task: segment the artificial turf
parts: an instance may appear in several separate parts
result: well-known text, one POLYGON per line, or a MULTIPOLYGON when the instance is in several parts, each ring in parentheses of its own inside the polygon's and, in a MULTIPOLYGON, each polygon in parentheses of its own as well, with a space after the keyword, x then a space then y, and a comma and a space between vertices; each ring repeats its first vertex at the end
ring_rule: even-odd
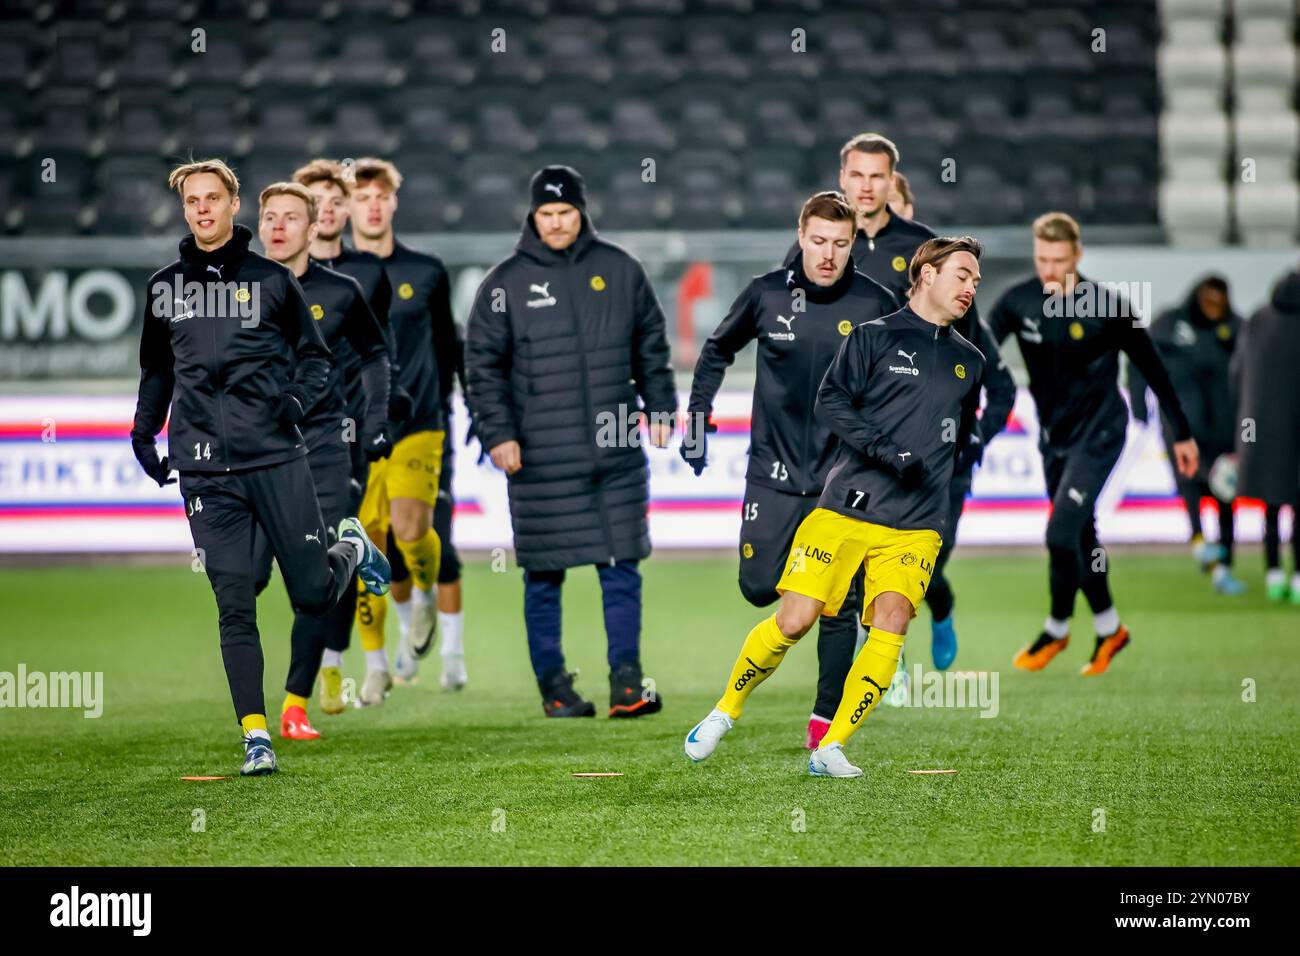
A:
MULTIPOLYGON (((100 719, 56 709, 0 709, 0 865, 484 864, 1293 865, 1300 863, 1300 805, 1296 790, 1300 708, 1300 607, 1266 603, 1256 554, 1243 555, 1244 598, 1216 597, 1185 555, 1112 554, 1116 600, 1135 640, 1101 678, 1078 676, 1094 639, 1082 599, 1071 646, 1040 674, 1025 674, 1009 666, 1013 650, 1037 634, 1045 609, 1045 560, 1040 554, 994 555, 964 549, 950 567, 958 597, 959 669, 998 671, 997 716, 983 719, 975 708, 880 708, 849 743, 848 754, 867 771, 859 780, 810 779, 802 740, 816 679, 813 635, 751 699, 746 714, 710 761, 694 766, 682 754, 682 738, 716 701, 744 634, 763 614, 741 600, 730 558, 646 561, 643 660, 666 705, 662 714, 635 720, 545 720, 530 669, 522 626, 520 575, 471 560, 464 577, 468 687, 458 694, 440 690, 436 652, 416 685, 398 686, 384 706, 327 717, 310 708, 322 741, 275 741, 282 772, 266 779, 239 779, 241 747, 218 651, 215 604, 206 579, 182 561, 164 566, 82 566, 0 571, 0 671, 103 671, 105 701, 100 719), (230 775, 218 782, 182 782, 184 775, 230 775), (956 769, 956 775, 917 776, 912 769, 956 769), (620 778, 575 778, 574 772, 619 772, 620 778)), ((603 716, 608 691, 599 595, 594 571, 571 571, 564 597, 567 660, 603 716)), ((278 580, 260 602, 268 707, 278 714, 291 618, 278 580)), ((908 663, 929 666, 929 618, 923 610, 909 637, 908 663)), ((363 660, 354 645, 344 672, 360 681, 363 660)))

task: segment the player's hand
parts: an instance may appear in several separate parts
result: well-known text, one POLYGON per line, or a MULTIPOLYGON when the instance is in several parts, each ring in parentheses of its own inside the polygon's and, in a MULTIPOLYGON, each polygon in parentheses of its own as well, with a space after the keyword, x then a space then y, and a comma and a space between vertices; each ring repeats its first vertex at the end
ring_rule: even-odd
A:
POLYGON ((964 473, 982 462, 985 447, 981 437, 972 431, 966 446, 958 455, 958 470, 964 473))
POLYGON ((672 425, 660 422, 649 425, 649 432, 650 440, 654 447, 659 448, 666 448, 669 442, 672 434, 672 425))
POLYGON ((909 491, 917 489, 923 484, 927 471, 924 462, 912 454, 905 452, 893 454, 887 465, 898 479, 903 489, 909 491))
POLYGON ((522 468, 521 449, 519 442, 511 440, 497 445, 490 450, 490 456, 494 464, 508 475, 512 475, 522 468))
POLYGON ((392 450, 392 442, 385 427, 381 427, 378 433, 367 442, 364 449, 366 460, 372 462, 390 457, 392 450))
POLYGON ((1176 470, 1186 478, 1194 478, 1199 470, 1199 449, 1194 439, 1188 439, 1180 442, 1175 442, 1173 446, 1176 470))
POLYGON ((175 483, 177 478, 170 477, 170 466, 168 457, 159 457, 155 442, 132 438, 132 445, 135 456, 145 473, 161 487, 175 483))
POLYGON ((277 421, 290 427, 295 426, 301 421, 305 414, 304 404, 300 397, 293 391, 286 391, 280 398, 276 406, 275 415, 277 421))
POLYGON ((688 413, 683 440, 679 450, 681 457, 697 476, 701 475, 707 464, 707 435, 717 431, 717 425, 711 422, 703 412, 688 413))
POLYGON ((401 423, 408 421, 413 411, 412 399, 408 392, 399 386, 393 386, 390 391, 387 416, 390 422, 401 423))

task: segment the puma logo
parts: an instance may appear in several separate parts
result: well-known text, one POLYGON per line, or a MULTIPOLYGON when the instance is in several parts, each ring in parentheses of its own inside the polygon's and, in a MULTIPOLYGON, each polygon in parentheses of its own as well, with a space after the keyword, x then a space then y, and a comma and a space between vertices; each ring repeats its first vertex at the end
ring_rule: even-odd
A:
POLYGON ((785 325, 788 331, 792 329, 792 323, 797 316, 792 316, 788 318, 780 315, 778 315, 776 320, 780 323, 785 325))
POLYGON ((318 543, 322 543, 319 536, 319 528, 315 534, 305 534, 305 541, 310 541, 314 540, 318 543))
POLYGON ((553 191, 557 197, 562 196, 562 184, 552 183, 545 183, 543 189, 549 191, 553 191))
POLYGON ((221 268, 215 265, 209 264, 207 267, 207 271, 214 272, 221 279, 221 268))
POLYGON ((912 454, 909 452, 900 452, 899 455, 900 459, 906 460, 912 454))
POLYGON ((529 289, 530 293, 545 297, 549 296, 549 282, 542 284, 530 284, 529 289))
POLYGON ((914 365, 914 361, 916 352, 910 354, 901 349, 896 350, 898 355, 908 359, 910 365, 914 365))
POLYGON ((1040 326, 1041 321, 1027 316, 1022 316, 1022 321, 1024 326, 1021 333, 1022 338, 1028 341, 1038 343, 1042 343, 1042 338, 1040 326))
POLYGON ((1072 487, 1068 489, 1068 495, 1076 504, 1081 505, 1084 503, 1085 497, 1084 493, 1075 488, 1072 487))

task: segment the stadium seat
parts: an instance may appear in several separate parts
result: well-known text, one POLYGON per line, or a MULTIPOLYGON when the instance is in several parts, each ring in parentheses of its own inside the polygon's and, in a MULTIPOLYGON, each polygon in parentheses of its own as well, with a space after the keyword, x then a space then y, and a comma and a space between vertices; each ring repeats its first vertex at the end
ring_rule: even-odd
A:
POLYGON ((423 20, 411 20, 402 27, 414 39, 405 58, 408 80, 412 82, 424 82, 463 87, 473 82, 477 75, 473 54, 468 48, 468 43, 455 26, 442 22, 423 20))
POLYGON ((106 148, 109 153, 137 155, 175 155, 178 145, 177 126, 171 100, 167 95, 146 91, 129 91, 120 94, 116 101, 115 113, 106 130, 106 148))
POLYGON ((37 155, 46 155, 59 150, 73 151, 83 155, 97 155, 103 149, 103 142, 99 135, 100 115, 100 98, 81 88, 50 90, 42 99, 37 121, 39 125, 32 136, 33 148, 37 155))
POLYGON ((392 127, 384 123, 377 105, 370 101, 344 101, 335 108, 330 125, 325 129, 323 151, 332 156, 352 156, 375 155, 388 156, 398 146, 399 138, 392 127))
POLYGON ((651 149, 670 150, 676 146, 676 138, 669 126, 649 101, 633 99, 616 101, 612 110, 610 133, 611 144, 617 147, 637 146, 651 149))
POLYGON ((297 150, 312 154, 320 152, 323 146, 323 136, 318 133, 312 117, 305 115, 300 103, 281 99, 268 99, 260 102, 258 108, 259 112, 252 130, 252 150, 257 151, 269 150, 288 151, 297 150))
POLYGON ((334 83, 341 86, 385 88, 396 87, 402 83, 406 74, 405 68, 391 58, 383 35, 378 33, 355 33, 344 36, 337 56, 333 59, 332 78, 334 83))
POLYGON ((733 50, 729 31, 723 26, 701 22, 692 24, 690 29, 685 32, 685 65, 691 74, 703 77, 708 76, 742 82, 750 75, 747 61, 733 50))
POLYGON ((1160 184, 1159 203, 1161 218, 1169 241, 1175 246, 1188 247, 1207 247, 1219 245, 1227 239, 1230 197, 1228 187, 1222 181, 1204 180, 1194 181, 1166 180, 1160 184))
POLYGON ((24 233, 35 235, 53 235, 78 233, 92 225, 93 219, 87 216, 86 200, 90 192, 91 162, 78 154, 62 152, 43 157, 41 162, 26 164, 27 200, 24 211, 24 233), (42 176, 44 168, 52 168, 54 178, 47 182, 42 176), (45 157, 54 160, 53 167, 45 167, 45 157))
POLYGON ((175 29, 153 27, 148 29, 132 29, 126 39, 124 55, 115 68, 116 86, 142 87, 160 89, 178 86, 182 83, 185 75, 177 63, 179 50, 188 51, 188 44, 178 45, 175 29))
POLYGON ((102 197, 97 209, 96 226, 99 231, 136 235, 156 233, 178 225, 182 218, 176 194, 166 188, 167 165, 158 159, 144 159, 114 158, 101 163, 95 174, 97 192, 102 197))
POLYGON ((1275 181, 1259 181, 1248 184, 1239 182, 1234 185, 1233 194, 1234 213, 1241 239, 1248 246, 1277 248, 1293 245, 1300 236, 1300 189, 1287 170, 1279 169, 1275 181))
POLYGON ((182 122, 181 153, 187 155, 191 149, 195 156, 220 155, 239 157, 246 155, 251 147, 252 139, 247 126, 247 101, 242 94, 227 91, 202 95, 193 101, 189 123, 182 122))

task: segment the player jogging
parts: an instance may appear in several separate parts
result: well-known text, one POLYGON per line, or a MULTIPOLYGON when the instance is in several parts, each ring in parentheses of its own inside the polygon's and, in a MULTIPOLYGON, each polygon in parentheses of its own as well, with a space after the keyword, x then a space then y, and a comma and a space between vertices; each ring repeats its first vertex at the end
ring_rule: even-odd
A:
MULTIPOLYGON (((857 135, 844 144, 840 152, 839 187, 856 213, 856 226, 852 254, 856 269, 885 286, 902 302, 909 294, 909 264, 918 247, 936 234, 929 227, 892 211, 887 201, 894 186, 895 171, 900 157, 896 145, 881 134, 868 132, 857 135)), ((802 253, 796 242, 785 255, 787 266, 802 253)))
POLYGON ((918 249, 909 270, 913 285, 906 307, 858 326, 848 335, 818 388, 816 412, 841 441, 817 508, 800 524, 777 590, 782 596, 778 611, 749 632, 718 705, 685 737, 685 753, 694 761, 707 759, 740 716, 746 700, 821 615, 837 615, 859 567, 865 567, 864 618, 871 617, 871 633, 851 666, 834 719, 807 766, 813 776, 854 777, 863 774, 844 754, 843 745, 879 702, 897 669, 908 623, 922 600, 944 536, 951 533, 948 489, 957 455, 975 426, 985 359, 951 325, 971 308, 979 280, 980 243, 970 237, 931 239, 918 249))
MULTIPOLYGON (((349 222, 352 173, 338 161, 316 158, 294 171, 291 180, 307 187, 317 202, 316 231, 310 245, 310 257, 326 267, 351 277, 359 283, 374 315, 383 331, 388 349, 390 373, 388 418, 390 435, 410 416, 410 398, 398 383, 400 370, 388 322, 392 291, 383 262, 377 256, 343 245, 342 235, 349 222)), ((328 633, 320 673, 319 696, 321 710, 327 714, 343 713, 342 674, 343 655, 350 645, 351 627, 328 633)), ((361 442, 350 445, 352 452, 351 513, 359 509, 369 472, 369 465, 361 442)), ((361 421, 365 414, 359 380, 350 381, 345 400, 346 414, 356 421, 361 421)), ((357 597, 355 593, 345 599, 350 615, 355 615, 357 597)), ((388 557, 392 560, 398 556, 395 546, 388 557)), ((409 575, 404 571, 399 577, 403 580, 409 575)))
MULTIPOLYGON (((298 424, 306 439, 308 460, 321 512, 327 526, 333 526, 356 507, 351 491, 353 446, 361 446, 366 461, 386 458, 392 451, 386 428, 389 379, 387 351, 382 330, 356 280, 309 260, 308 249, 317 216, 314 195, 300 184, 280 182, 264 188, 259 199, 259 236, 269 257, 289 269, 300 282, 311 313, 331 353, 331 369, 324 388, 298 424), (358 404, 364 419, 350 417, 358 404), (351 396, 360 391, 360 402, 351 396)), ((281 736, 293 739, 316 739, 320 736, 310 723, 305 709, 327 642, 345 645, 355 608, 355 587, 350 589, 326 615, 296 614, 291 637, 291 660, 281 716, 281 736)), ((253 563, 263 582, 269 578, 271 554, 265 536, 261 534, 253 563)))
POLYGON ((1084 676, 1100 675, 1130 640, 1129 630, 1122 625, 1109 590, 1106 553, 1098 541, 1095 522, 1096 501, 1123 449, 1129 413, 1118 386, 1119 352, 1125 352, 1154 392, 1171 425, 1176 471, 1189 478, 1197 474, 1199 454, 1187 419, 1149 335, 1121 297, 1077 273, 1082 251, 1079 224, 1066 213, 1051 212, 1038 217, 1032 226, 1036 276, 1010 287, 995 304, 989 322, 998 343, 1015 334, 1022 354, 1040 423, 1039 444, 1051 509, 1046 535, 1049 558, 1050 611, 1041 634, 1014 656, 1015 667, 1036 672, 1069 645, 1069 623, 1078 590, 1082 590, 1092 610, 1098 637, 1090 660, 1081 670, 1084 676))
MULTIPOLYGON (((415 251, 396 240, 393 223, 402 176, 391 162, 367 157, 355 162, 351 204, 352 237, 357 249, 375 254, 382 260, 393 292, 388 321, 400 371, 398 384, 411 398, 410 419, 395 427, 393 453, 389 460, 372 463, 359 518, 375 540, 383 541, 389 537, 411 577, 405 582, 395 566, 394 598, 400 618, 409 617, 410 650, 416 658, 424 658, 434 645, 437 618, 434 592, 440 561, 440 543, 432 524, 437 499, 445 429, 443 406, 451 386, 456 337, 450 309, 449 274, 437 257, 415 251)), ((384 647, 385 602, 359 593, 357 621, 367 659, 367 675, 360 694, 362 704, 380 704, 393 684, 384 647)))
POLYGON ((353 517, 339 523, 337 544, 330 545, 306 457, 305 440, 297 426, 324 386, 329 370, 329 352, 296 279, 283 267, 248 250, 252 232, 233 223, 239 208, 239 180, 219 159, 185 164, 171 171, 169 186, 179 192, 191 234, 180 241, 180 257, 153 275, 148 282, 140 352, 141 378, 132 436, 133 451, 145 472, 163 487, 173 467, 180 472, 180 486, 198 558, 207 573, 218 607, 223 661, 246 751, 242 775, 264 775, 278 769, 265 719, 262 652, 256 625, 255 579, 250 563, 255 527, 267 536, 296 611, 322 615, 337 602, 356 572, 368 590, 382 595, 390 582, 387 562, 353 517), (154 440, 169 416, 168 457, 160 459, 154 440))
MULTIPOLYGON (((806 201, 799 216, 800 257, 790 265, 751 280, 702 349, 696 365, 688 411, 688 434, 680 449, 683 458, 699 476, 707 465, 706 425, 725 372, 743 347, 757 340, 758 355, 751 418, 751 435, 740 539, 740 589, 747 600, 761 608, 778 600, 777 586, 797 527, 816 507, 836 451, 837 438, 813 413, 817 388, 842 342, 857 324, 897 311, 899 302, 885 287, 856 271, 850 254, 855 227, 853 210, 840 192, 820 192, 806 201)), ((817 654, 839 678, 833 684, 820 681, 808 732, 809 746, 816 746, 834 714, 853 655, 861 606, 862 574, 858 575, 838 614, 821 618, 817 654)))

